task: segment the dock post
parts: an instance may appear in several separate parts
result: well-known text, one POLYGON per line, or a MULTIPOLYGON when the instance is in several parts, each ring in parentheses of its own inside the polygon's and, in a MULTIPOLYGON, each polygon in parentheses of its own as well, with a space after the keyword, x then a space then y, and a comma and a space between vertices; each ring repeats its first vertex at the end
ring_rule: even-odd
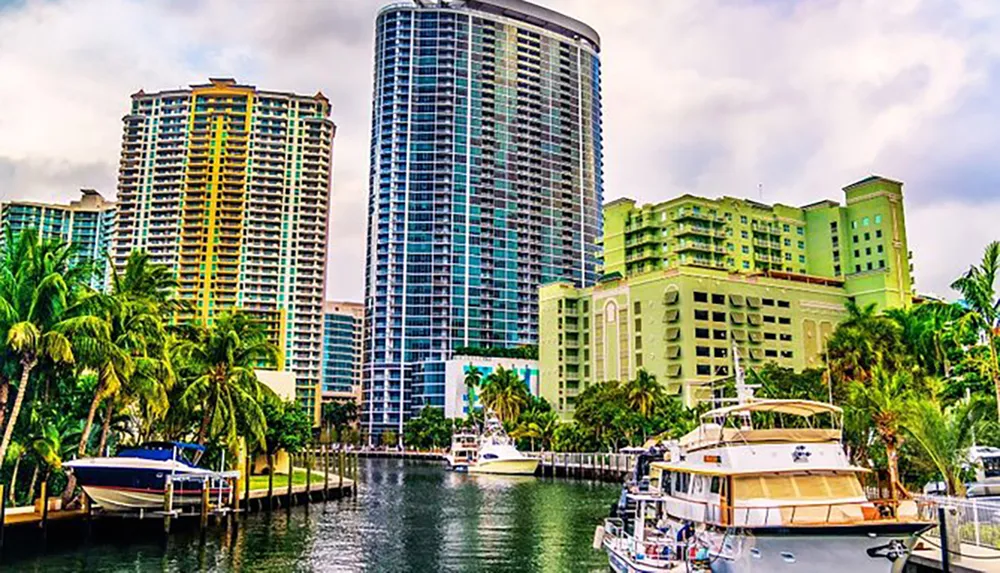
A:
POLYGON ((342 448, 339 452, 338 461, 338 498, 343 496, 343 484, 345 468, 345 459, 346 453, 342 448))
POLYGON ((268 454, 268 482, 267 503, 267 507, 269 511, 273 509, 273 501, 274 497, 273 488, 273 481, 275 468, 273 462, 273 454, 268 454))
POLYGON ((164 533, 169 535, 171 523, 171 518, 173 510, 173 500, 174 484, 173 480, 167 479, 166 482, 166 486, 164 492, 164 533))
POLYGON ((2 551, 4 540, 6 505, 7 494, 5 485, 0 483, 0 551, 2 551))
POLYGON ((289 509, 293 503, 293 486, 294 476, 293 455, 289 451, 288 458, 288 473, 287 502, 289 509))
POLYGON ((311 502, 311 479, 314 457, 313 449, 311 448, 305 453, 306 461, 306 494, 307 502, 311 502))
POLYGON ((948 545, 948 534, 946 510, 945 506, 939 505, 938 508, 939 535, 941 546, 941 561, 943 573, 950 573, 950 555, 948 545))
POLYGON ((330 444, 325 444, 322 449, 324 477, 324 493, 323 497, 326 502, 329 498, 329 456, 330 444))
POLYGON ((42 512, 41 527, 43 532, 47 531, 48 509, 48 495, 47 480, 41 483, 41 490, 40 494, 42 505, 42 512))
POLYGON ((211 491, 210 482, 207 480, 203 480, 201 507, 201 516, 200 524, 203 529, 207 526, 209 510, 210 496, 211 491))
POLYGON ((247 446, 244 480, 244 497, 245 511, 249 512, 250 508, 250 492, 251 470, 251 456, 249 450, 249 446, 247 446))
POLYGON ((356 451, 353 457, 353 462, 352 485, 351 492, 354 497, 356 497, 358 492, 358 480, 359 466, 360 456, 356 451))

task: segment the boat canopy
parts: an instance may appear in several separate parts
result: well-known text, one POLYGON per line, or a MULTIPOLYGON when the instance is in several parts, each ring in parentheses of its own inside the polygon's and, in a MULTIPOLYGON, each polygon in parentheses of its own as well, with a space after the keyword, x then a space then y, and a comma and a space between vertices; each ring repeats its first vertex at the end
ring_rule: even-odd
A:
POLYGON ((843 410, 831 404, 807 400, 754 400, 748 403, 712 410, 702 415, 702 420, 709 420, 730 417, 737 414, 759 412, 767 412, 807 417, 825 413, 842 414, 843 410))
POLYGON ((179 442, 148 442, 134 448, 129 448, 121 450, 117 453, 116 457, 128 457, 162 461, 176 460, 188 465, 192 465, 180 455, 175 456, 175 452, 183 450, 205 451, 204 446, 189 443, 179 442))

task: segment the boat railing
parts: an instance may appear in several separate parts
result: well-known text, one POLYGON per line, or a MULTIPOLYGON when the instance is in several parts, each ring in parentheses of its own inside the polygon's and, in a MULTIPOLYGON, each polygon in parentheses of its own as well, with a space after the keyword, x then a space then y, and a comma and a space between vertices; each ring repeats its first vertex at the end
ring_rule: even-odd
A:
POLYGON ((624 522, 619 518, 606 518, 604 526, 604 538, 619 542, 619 549, 628 552, 633 559, 646 562, 652 565, 669 562, 674 555, 678 554, 678 548, 683 549, 683 545, 668 537, 657 535, 640 540, 628 533, 624 526, 624 522))
MULTIPOLYGON (((904 521, 919 519, 916 503, 900 504, 895 515, 890 512, 884 512, 873 502, 849 502, 776 505, 758 506, 736 505, 729 511, 731 519, 727 525, 744 527, 779 526, 840 525, 881 521, 904 521)), ((722 508, 716 506, 717 514, 722 517, 722 508)))
MULTIPOLYGON (((950 518, 948 531, 949 537, 957 533, 962 543, 996 549, 1000 549, 1000 499, 961 498, 942 496, 923 496, 916 499, 920 518, 930 522, 938 522, 938 510, 943 507, 950 518)), ((938 528, 936 527, 926 533, 931 536, 939 537, 938 528)))

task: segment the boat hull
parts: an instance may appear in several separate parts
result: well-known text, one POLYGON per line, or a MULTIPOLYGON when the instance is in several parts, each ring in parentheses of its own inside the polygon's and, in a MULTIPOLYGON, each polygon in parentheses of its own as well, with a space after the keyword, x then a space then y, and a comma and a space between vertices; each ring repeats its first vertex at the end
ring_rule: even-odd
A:
POLYGON ((772 531, 758 529, 743 535, 731 536, 724 542, 726 547, 722 554, 734 555, 734 559, 719 557, 712 562, 711 569, 714 573, 772 573, 809 571, 813 573, 890 573, 902 571, 917 534, 928 527, 923 523, 901 523, 882 526, 859 526, 839 528, 818 528, 814 531, 797 532, 790 528, 772 531))
POLYGON ((115 512, 163 508, 168 476, 175 478, 173 504, 175 508, 200 504, 204 487, 209 486, 211 495, 228 495, 232 487, 227 483, 206 484, 205 481, 211 473, 201 469, 182 465, 171 461, 163 462, 110 457, 104 464, 95 459, 67 463, 86 495, 105 510, 115 512))
POLYGON ((538 459, 530 458, 521 458, 519 459, 495 460, 480 461, 468 466, 468 472, 475 474, 506 475, 534 475, 540 462, 538 459))

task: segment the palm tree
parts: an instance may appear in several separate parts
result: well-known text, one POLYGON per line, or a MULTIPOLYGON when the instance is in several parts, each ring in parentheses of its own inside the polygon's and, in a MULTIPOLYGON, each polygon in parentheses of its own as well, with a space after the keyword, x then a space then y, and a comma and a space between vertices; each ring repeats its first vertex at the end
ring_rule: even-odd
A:
POLYGON ((358 410, 357 403, 352 400, 345 401, 335 401, 322 404, 321 413, 321 419, 327 426, 329 434, 329 429, 335 430, 338 437, 341 435, 343 429, 354 422, 358 419, 358 410))
POLYGON ((991 375, 997 399, 998 416, 1000 413, 1000 367, 996 347, 997 330, 1000 325, 1000 300, 997 295, 995 284, 1000 264, 1000 242, 995 241, 987 245, 980 266, 973 266, 962 276, 953 282, 951 287, 961 294, 969 311, 962 319, 963 323, 979 334, 989 348, 991 375))
POLYGON ((36 234, 30 230, 21 233, 15 241, 8 235, 7 249, 0 264, 0 331, 5 359, 16 361, 20 374, 16 397, 0 443, 0 461, 5 458, 23 403, 31 375, 40 361, 47 360, 57 364, 73 364, 75 360, 71 339, 75 336, 88 336, 98 340, 107 340, 109 336, 107 324, 99 318, 79 312, 88 273, 72 262, 73 249, 67 244, 56 241, 39 241, 36 234))
POLYGON ((907 493, 900 483, 898 465, 898 450, 903 441, 902 427, 913 395, 911 389, 912 375, 904 371, 890 372, 879 367, 873 369, 871 379, 866 382, 854 381, 850 388, 850 402, 852 409, 865 418, 870 419, 875 433, 885 448, 890 485, 890 494, 892 499, 897 499, 897 492, 907 493))
POLYGON ((245 426, 250 438, 256 443, 263 439, 266 423, 260 404, 264 397, 273 393, 257 379, 254 368, 277 361, 278 349, 267 340, 266 333, 258 323, 243 313, 218 315, 210 327, 201 328, 197 339, 180 341, 173 350, 173 358, 179 362, 179 374, 187 378, 187 385, 180 399, 183 406, 193 409, 200 408, 201 416, 197 434, 197 444, 204 445, 209 437, 222 437, 224 442, 231 445, 236 443, 241 425, 245 426))
POLYGON ((921 400, 914 403, 904 425, 905 431, 915 440, 930 463, 941 475, 946 485, 948 494, 952 496, 964 496, 965 490, 962 472, 968 460, 968 452, 977 428, 981 426, 984 415, 989 406, 981 397, 966 401, 962 401, 949 408, 943 409, 937 401, 921 400))
POLYGON ((468 412, 471 413, 474 408, 475 396, 475 390, 482 384, 482 372, 470 362, 466 368, 466 373, 464 379, 464 381, 467 391, 468 412))
POLYGON ((522 410, 528 403, 528 394, 527 387, 515 371, 499 366, 487 376, 482 388, 480 399, 485 407, 496 413, 502 422, 512 422, 516 420, 522 410))
POLYGON ((12 441, 8 448, 5 461, 7 463, 13 461, 13 466, 8 493, 8 497, 11 505, 15 504, 15 493, 17 485, 17 481, 20 465, 25 453, 25 448, 19 441, 12 441))
POLYGON ((636 378, 628 383, 625 389, 629 405, 640 413, 643 417, 649 417, 653 412, 657 404, 663 395, 663 389, 657 382, 655 377, 643 369, 639 369, 636 378))
POLYGON ((900 326, 885 316, 877 314, 875 304, 862 307, 850 299, 845 306, 847 317, 839 324, 827 343, 827 362, 834 384, 830 391, 838 400, 845 398, 844 394, 849 392, 850 381, 866 382, 872 379, 875 368, 881 368, 891 371, 908 369, 912 360, 902 339, 900 326))

